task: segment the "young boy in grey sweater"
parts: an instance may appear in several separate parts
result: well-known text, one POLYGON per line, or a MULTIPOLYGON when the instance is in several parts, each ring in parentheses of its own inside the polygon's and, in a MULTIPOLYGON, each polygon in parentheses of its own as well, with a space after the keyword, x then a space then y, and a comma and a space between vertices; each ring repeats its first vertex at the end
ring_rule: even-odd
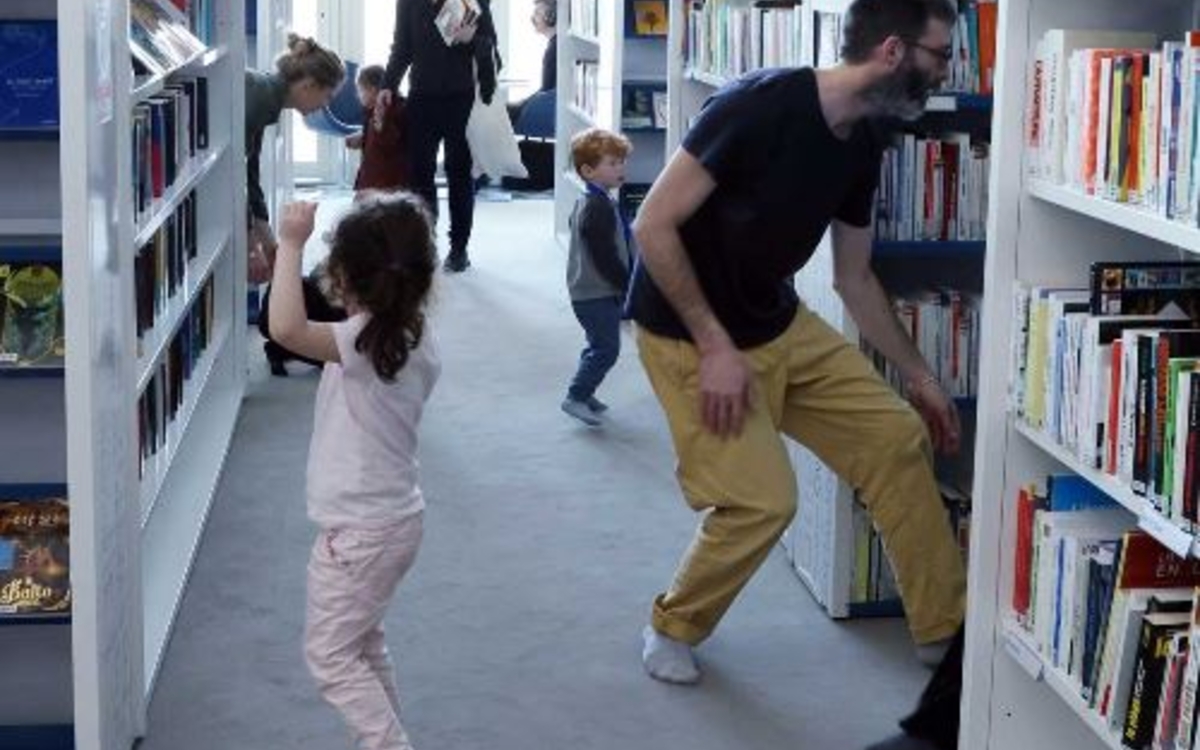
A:
POLYGON ((570 221, 571 232, 567 273, 567 283, 574 312, 585 333, 586 345, 581 353, 578 366, 561 407, 564 412, 592 427, 600 427, 607 406, 595 397, 595 392, 618 358, 620 349, 620 326, 628 282, 633 265, 631 232, 611 193, 624 183, 626 160, 633 147, 624 136, 596 128, 581 131, 572 140, 572 156, 574 167, 587 186, 576 202, 570 221))

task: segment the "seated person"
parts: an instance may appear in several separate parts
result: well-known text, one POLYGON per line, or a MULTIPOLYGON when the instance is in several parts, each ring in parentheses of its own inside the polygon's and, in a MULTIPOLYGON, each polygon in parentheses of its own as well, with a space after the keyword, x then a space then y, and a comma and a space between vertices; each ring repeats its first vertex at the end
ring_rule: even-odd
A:
POLYGON ((515 126, 526 103, 535 95, 542 92, 554 90, 556 86, 557 68, 557 43, 556 38, 557 10, 554 0, 534 0, 534 11, 531 17, 531 21, 537 33, 547 36, 548 40, 543 56, 540 88, 527 98, 508 104, 508 112, 511 120, 515 126))

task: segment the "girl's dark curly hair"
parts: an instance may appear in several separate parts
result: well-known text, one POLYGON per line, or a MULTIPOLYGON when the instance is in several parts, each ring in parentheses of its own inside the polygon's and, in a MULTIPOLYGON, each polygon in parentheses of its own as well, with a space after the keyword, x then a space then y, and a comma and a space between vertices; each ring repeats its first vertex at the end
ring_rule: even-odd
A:
POLYGON ((344 298, 348 298, 371 317, 355 342, 356 349, 369 357, 379 377, 391 382, 407 362, 410 351, 418 346, 424 333, 426 301, 431 289, 436 267, 436 246, 424 201, 408 192, 371 194, 355 204, 350 213, 339 222, 332 237, 328 272, 336 291, 344 298))

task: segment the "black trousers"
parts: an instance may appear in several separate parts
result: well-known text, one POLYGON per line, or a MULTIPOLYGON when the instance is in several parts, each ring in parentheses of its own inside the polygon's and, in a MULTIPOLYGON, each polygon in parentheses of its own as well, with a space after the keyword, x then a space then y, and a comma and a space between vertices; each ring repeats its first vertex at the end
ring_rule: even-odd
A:
POLYGON ((446 95, 413 94, 408 101, 410 165, 413 188, 416 193, 424 197, 436 218, 438 207, 435 180, 439 145, 445 145, 444 165, 449 191, 450 229, 449 238, 452 252, 465 253, 472 232, 474 204, 474 186, 471 174, 473 162, 466 136, 466 127, 474 101, 474 93, 446 95))
POLYGON ((962 686, 964 631, 960 626, 946 655, 927 685, 913 714, 902 720, 901 725, 907 734, 927 740, 942 750, 956 750, 960 723, 960 709, 962 686))
MULTIPOLYGON (((304 278, 302 284, 307 320, 319 322, 338 322, 346 319, 347 315, 343 309, 331 304, 321 291, 315 280, 304 278)), ((278 361, 296 360, 320 367, 323 363, 304 357, 289 350, 280 345, 271 338, 269 328, 269 312, 270 286, 263 295, 257 323, 259 331, 266 341, 266 350, 269 357, 278 361)))

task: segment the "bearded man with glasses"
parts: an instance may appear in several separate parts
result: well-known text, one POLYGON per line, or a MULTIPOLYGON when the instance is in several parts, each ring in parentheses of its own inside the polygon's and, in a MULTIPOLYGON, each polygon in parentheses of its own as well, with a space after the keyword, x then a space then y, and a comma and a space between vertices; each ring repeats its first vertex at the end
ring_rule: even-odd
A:
POLYGON ((932 450, 957 451, 961 434, 956 408, 900 325, 871 266, 872 212, 885 140, 878 123, 885 119, 914 120, 923 114, 928 96, 946 80, 956 11, 947 0, 854 0, 845 18, 842 64, 828 69, 757 70, 726 86, 708 101, 641 207, 635 229, 641 255, 628 301, 637 326, 640 355, 671 428, 678 461, 677 474, 685 500, 703 519, 670 587, 655 600, 644 638, 643 663, 651 677, 668 683, 695 684, 701 675, 692 650, 709 636, 778 540, 795 513, 797 486, 781 433, 805 445, 858 491, 888 550, 917 650, 936 671, 914 714, 901 722, 906 733, 878 747, 890 750, 950 750, 957 747, 966 576, 932 470, 932 450), (830 227, 833 238, 835 287, 864 336, 904 374, 909 403, 898 397, 856 347, 803 306, 791 283, 830 227))

